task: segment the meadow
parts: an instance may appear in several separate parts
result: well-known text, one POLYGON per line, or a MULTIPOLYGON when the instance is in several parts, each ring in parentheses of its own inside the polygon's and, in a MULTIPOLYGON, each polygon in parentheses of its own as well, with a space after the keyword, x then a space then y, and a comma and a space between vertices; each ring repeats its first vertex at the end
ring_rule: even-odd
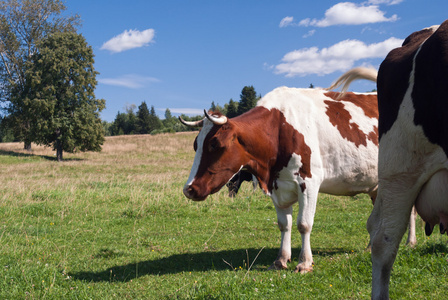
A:
MULTIPOLYGON (((314 272, 302 275, 294 273, 300 248, 300 234, 293 230, 293 259, 288 270, 272 271, 267 269, 276 257, 280 240, 273 203, 259 189, 252 191, 251 185, 245 183, 236 198, 229 198, 225 189, 201 202, 193 202, 183 197, 182 188, 188 176, 194 155, 193 144, 195 133, 107 137, 101 153, 64 154, 65 162, 57 163, 53 150, 33 145, 33 152, 22 151, 22 143, 0 143, 0 299, 370 299, 371 267, 366 221, 372 208, 370 199, 365 195, 347 198, 320 194, 311 241, 314 259, 314 272)), ((417 219, 417 246, 413 249, 406 247, 404 237, 394 266, 390 288, 392 299, 446 299, 448 292, 448 239, 435 230, 432 236, 425 237, 423 221, 417 219)))

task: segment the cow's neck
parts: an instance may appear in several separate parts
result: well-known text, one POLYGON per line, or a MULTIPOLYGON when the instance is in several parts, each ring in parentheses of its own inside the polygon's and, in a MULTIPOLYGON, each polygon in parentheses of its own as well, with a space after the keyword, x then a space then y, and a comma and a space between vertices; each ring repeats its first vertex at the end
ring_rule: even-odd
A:
POLYGON ((265 193, 270 194, 272 188, 273 176, 275 176, 272 171, 275 167, 277 163, 279 151, 279 133, 280 129, 278 116, 280 112, 276 110, 269 110, 263 107, 257 107, 238 117, 233 119, 237 125, 239 129, 238 137, 246 152, 248 159, 244 167, 251 173, 256 176, 261 188, 265 193))

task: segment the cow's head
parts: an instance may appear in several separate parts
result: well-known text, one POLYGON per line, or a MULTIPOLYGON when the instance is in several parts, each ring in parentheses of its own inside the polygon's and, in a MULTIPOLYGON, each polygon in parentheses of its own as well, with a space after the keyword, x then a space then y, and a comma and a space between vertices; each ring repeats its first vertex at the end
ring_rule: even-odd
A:
POLYGON ((185 122, 180 118, 181 122, 188 126, 201 126, 202 128, 195 140, 194 144, 194 148, 196 152, 192 168, 187 182, 184 187, 183 192, 187 198, 197 201, 202 201, 209 195, 217 192, 248 162, 248 156, 239 138, 238 129, 233 122, 219 113, 208 113, 204 111, 206 117, 203 120, 195 122, 185 122))

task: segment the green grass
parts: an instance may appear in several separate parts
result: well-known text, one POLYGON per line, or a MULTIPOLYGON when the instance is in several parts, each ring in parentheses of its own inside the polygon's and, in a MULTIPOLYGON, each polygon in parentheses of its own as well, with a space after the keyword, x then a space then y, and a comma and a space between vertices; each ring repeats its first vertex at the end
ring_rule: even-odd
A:
MULTIPOLYGON (((0 299, 368 299, 370 295, 370 254, 366 249, 369 236, 364 226, 373 206, 367 196, 343 197, 320 195, 311 240, 315 266, 313 272, 303 275, 293 273, 300 250, 300 234, 293 230, 293 260, 286 271, 267 271, 277 254, 280 240, 275 211, 270 199, 257 190, 254 194, 247 183, 235 199, 228 198, 224 190, 199 203, 189 201, 182 195, 182 187, 188 175, 194 154, 192 148, 194 134, 174 135, 108 138, 101 153, 65 154, 68 161, 61 163, 54 162, 52 151, 34 146, 34 153, 23 153, 20 144, 0 144, 0 216, 0 299)), ((414 250, 404 246, 404 238, 392 274, 391 297, 395 299, 445 299, 448 292, 448 254, 447 237, 435 233, 429 238, 424 235, 423 224, 418 218, 417 227, 418 244, 414 250)))

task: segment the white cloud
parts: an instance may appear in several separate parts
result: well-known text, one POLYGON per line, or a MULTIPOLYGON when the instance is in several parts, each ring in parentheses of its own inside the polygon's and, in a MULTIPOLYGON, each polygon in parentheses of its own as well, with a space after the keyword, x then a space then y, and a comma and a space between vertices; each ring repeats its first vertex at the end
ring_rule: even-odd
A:
POLYGON ((99 78, 97 82, 108 85, 124 87, 134 89, 145 87, 147 84, 161 81, 156 78, 150 77, 146 77, 133 74, 127 74, 129 75, 124 75, 120 77, 112 78, 99 78))
POLYGON ((103 50, 108 50, 114 53, 116 53, 128 50, 145 46, 152 42, 154 38, 155 34, 155 29, 147 29, 143 31, 133 30, 126 30, 122 33, 116 36, 104 43, 100 49, 103 50))
POLYGON ((286 16, 288 17, 283 18, 280 22, 279 27, 281 28, 289 26, 289 25, 293 24, 294 18, 292 17, 286 16))
POLYGON ((275 66, 275 74, 285 74, 286 77, 301 76, 305 76, 311 74, 324 75, 332 73, 336 71, 345 71, 353 67, 356 61, 372 58, 382 58, 386 56, 389 51, 402 45, 403 40, 393 37, 379 43, 373 43, 368 45, 361 41, 357 40, 345 40, 326 48, 319 49, 318 47, 304 48, 287 53, 282 59, 282 63, 275 66))
POLYGON ((395 5, 400 3, 404 1, 405 0, 369 0, 368 3, 371 4, 378 5, 378 4, 395 5))
POLYGON ((304 33, 303 38, 307 38, 313 36, 315 34, 316 30, 312 30, 308 31, 309 32, 305 34, 304 33))
MULTIPOLYGON (((307 18, 300 21, 299 26, 306 26, 326 27, 336 25, 356 25, 383 22, 392 22, 398 20, 398 16, 394 15, 389 18, 384 17, 385 13, 379 9, 377 5, 365 5, 348 2, 342 2, 333 6, 326 11, 324 19, 313 19, 307 18)), ((372 0, 378 2, 382 0, 372 0)), ((392 1, 387 1, 391 3, 392 1)))

